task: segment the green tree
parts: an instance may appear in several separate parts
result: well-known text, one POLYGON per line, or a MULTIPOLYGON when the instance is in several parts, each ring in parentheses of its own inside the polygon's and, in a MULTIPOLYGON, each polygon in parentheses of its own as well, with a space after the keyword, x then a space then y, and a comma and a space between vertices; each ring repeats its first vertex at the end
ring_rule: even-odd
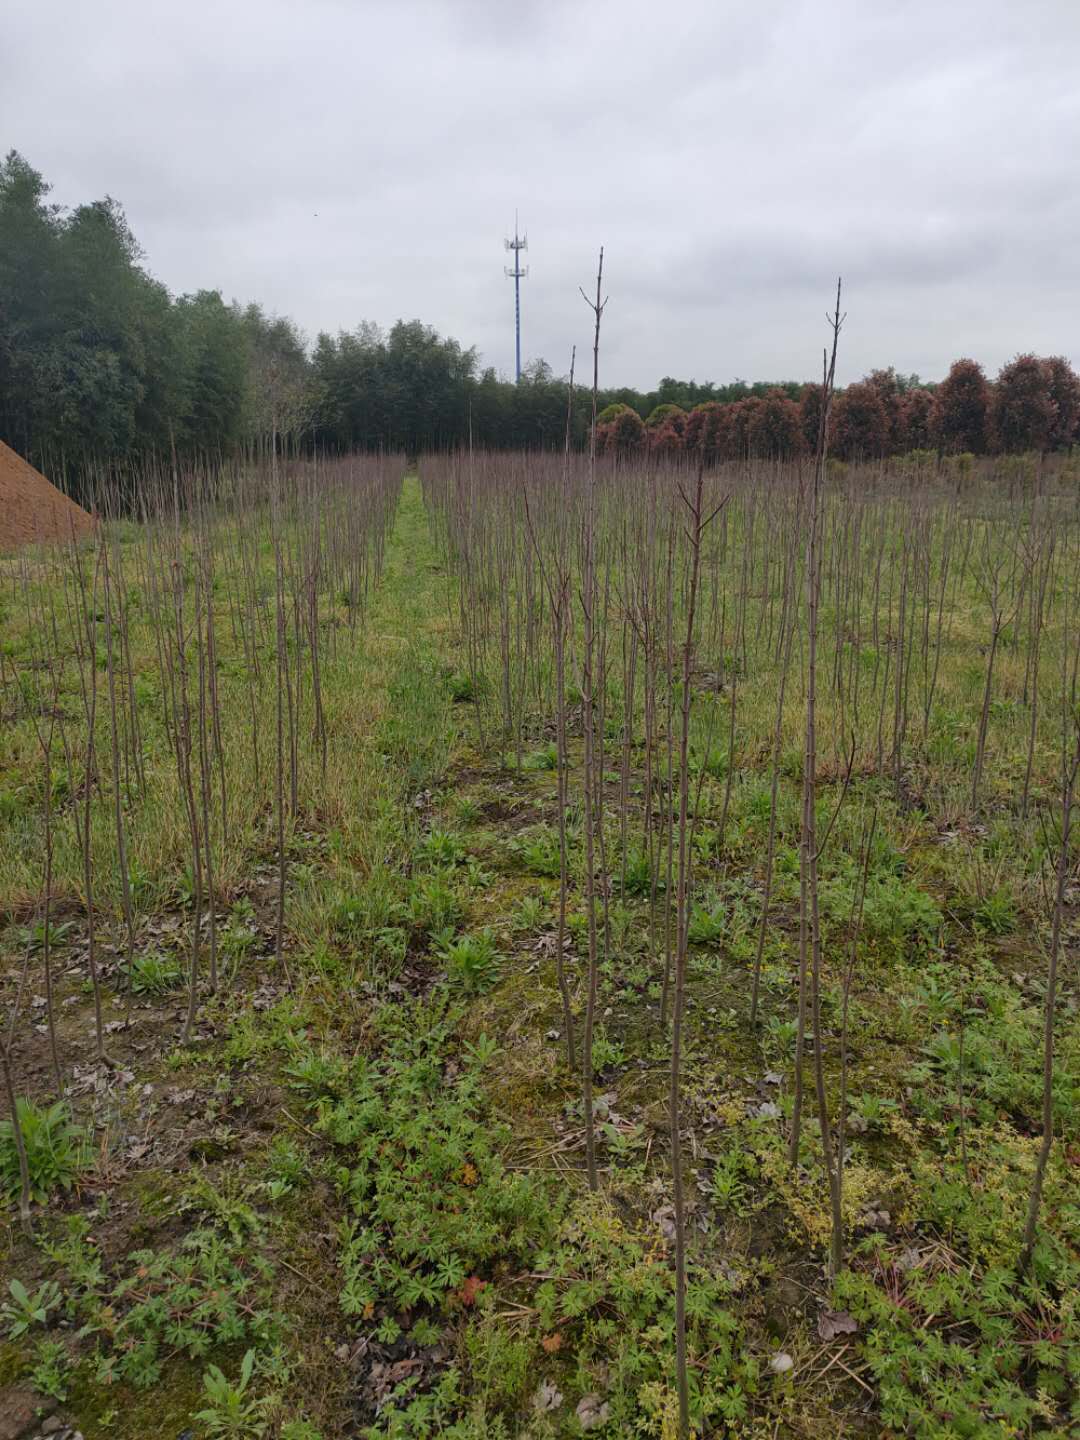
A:
POLYGON ((219 291, 204 291, 181 297, 177 303, 188 375, 187 402, 176 437, 188 448, 223 453, 242 440, 244 433, 244 415, 249 376, 246 343, 241 319, 233 307, 226 306, 219 291))

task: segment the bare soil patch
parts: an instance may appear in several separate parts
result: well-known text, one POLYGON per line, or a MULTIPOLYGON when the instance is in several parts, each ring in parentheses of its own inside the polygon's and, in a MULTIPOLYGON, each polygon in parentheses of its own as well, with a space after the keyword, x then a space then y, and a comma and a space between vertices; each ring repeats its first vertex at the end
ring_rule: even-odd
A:
POLYGON ((61 542, 90 533, 94 523, 91 515, 62 492, 7 445, 0 441, 0 551, 14 549, 24 544, 61 542))

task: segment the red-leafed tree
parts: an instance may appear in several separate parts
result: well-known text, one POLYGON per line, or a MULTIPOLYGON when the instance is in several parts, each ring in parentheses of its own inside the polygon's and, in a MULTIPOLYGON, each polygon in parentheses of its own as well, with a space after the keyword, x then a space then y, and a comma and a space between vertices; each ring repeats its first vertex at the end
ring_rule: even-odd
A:
POLYGON ((989 444, 989 420, 990 388, 981 365, 967 357, 953 363, 948 375, 935 391, 932 419, 932 431, 935 442, 942 451, 953 453, 960 452, 985 453, 989 444))
POLYGON ((869 386, 877 393, 886 417, 886 453, 892 454, 899 453, 906 448, 904 429, 904 393, 901 381, 893 367, 885 369, 874 369, 861 383, 869 386))
POLYGON ((664 422, 649 432, 649 450, 656 457, 672 457, 685 453, 686 447, 683 432, 686 424, 678 422, 677 417, 669 416, 664 422))
POLYGON ((898 448, 900 452, 932 448, 933 443, 932 418, 934 403, 934 392, 924 388, 914 388, 904 393, 901 399, 898 424, 898 448))
POLYGON ((804 449, 809 453, 813 453, 817 445, 822 403, 822 385, 810 383, 803 387, 799 401, 800 425, 804 449))
POLYGON ((645 424, 637 412, 624 405, 612 418, 602 424, 597 423, 597 448, 600 453, 625 457, 636 453, 644 447, 646 436, 645 424))
POLYGON ((877 387, 867 380, 850 385, 837 395, 833 405, 831 419, 831 449, 843 458, 851 460, 870 460, 879 458, 885 454, 889 445, 889 417, 877 387))
POLYGON ((646 427, 651 431, 658 430, 666 424, 672 424, 681 436, 688 418, 687 413, 682 407, 673 403, 668 402, 656 405, 645 420, 646 427))
POLYGON ((725 407, 728 413, 727 422, 726 451, 728 458, 739 460, 746 459, 750 453, 750 436, 758 412, 764 403, 760 397, 750 396, 732 403, 725 407))
POLYGON ((788 459, 798 454, 802 447, 802 436, 799 405, 782 390, 773 388, 764 396, 749 419, 747 430, 748 447, 751 454, 761 458, 788 459))
POLYGON ((1064 357, 1056 356, 1044 360, 1049 378, 1050 391, 1055 407, 1055 415, 1049 442, 1053 448, 1067 448, 1080 440, 1080 379, 1068 361, 1064 357))
POLYGON ((725 458, 727 422, 726 412, 728 407, 718 402, 710 401, 699 404, 690 411, 685 424, 684 437, 687 450, 697 453, 707 466, 725 458))
POLYGON ((998 447, 1007 452, 1047 449, 1050 443, 1056 417, 1056 406, 1052 395, 1050 374, 1044 362, 1033 354, 1022 354, 1003 367, 993 388, 991 398, 991 417, 992 431, 998 447))

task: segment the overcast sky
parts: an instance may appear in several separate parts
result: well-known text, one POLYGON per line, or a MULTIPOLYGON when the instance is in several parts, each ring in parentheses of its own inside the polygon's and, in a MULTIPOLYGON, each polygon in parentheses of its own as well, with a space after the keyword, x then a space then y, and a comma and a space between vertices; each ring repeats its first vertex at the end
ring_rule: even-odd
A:
POLYGON ((825 311, 837 272, 844 274, 847 312, 839 379, 851 380, 879 363, 937 379, 958 354, 974 355, 992 372, 1019 350, 1080 355, 1080 0, 683 0, 676 6, 622 0, 86 0, 1 0, 0 148, 18 148, 69 205, 110 193, 123 204, 152 272, 177 293, 206 287, 293 317, 307 334, 416 317, 472 345, 503 374, 513 370, 513 282, 503 276, 503 242, 518 208, 529 239, 530 276, 522 283, 523 353, 566 371, 571 344, 590 346, 590 317, 576 287, 589 284, 602 242, 609 302, 602 341, 602 383, 653 386, 664 374, 705 379, 812 377, 819 370, 825 311))

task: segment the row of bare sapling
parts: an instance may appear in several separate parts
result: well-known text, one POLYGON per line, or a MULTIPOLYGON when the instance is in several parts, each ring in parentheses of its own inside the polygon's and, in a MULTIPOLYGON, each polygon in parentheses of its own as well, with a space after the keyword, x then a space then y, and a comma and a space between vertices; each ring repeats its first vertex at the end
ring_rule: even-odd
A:
MULTIPOLYGON (((30 719, 41 792, 34 819, 41 838, 40 886, 17 907, 29 924, 21 976, 0 1043, 0 1061, 13 1116, 17 1087, 11 1056, 25 1004, 32 952, 40 945, 49 1051, 56 1095, 63 1094, 67 1064, 58 1037, 55 997, 54 922, 59 915, 78 916, 93 999, 95 1058, 111 1065, 103 1000, 106 980, 131 995, 134 961, 161 894, 132 850, 135 831, 144 849, 163 844, 170 879, 187 870, 187 999, 179 1042, 192 1038, 201 999, 232 978, 221 970, 219 926, 223 905, 251 880, 250 867, 271 857, 277 870, 273 943, 279 972, 288 979, 285 915, 290 847, 296 825, 315 826, 333 738, 324 701, 323 670, 355 641, 396 506, 403 465, 393 456, 299 462, 273 456, 182 473, 173 465, 148 466, 124 495, 104 478, 97 487, 95 537, 46 551, 23 552, 6 573, 10 612, 23 620, 27 646, 1 661, 4 710, 15 721, 30 719), (68 870, 57 886, 57 848, 78 854, 79 886, 68 870), (302 795, 302 765, 311 771, 302 795)), ((29 1224, 29 1184, 18 1124, 14 1126, 22 1173, 21 1219, 29 1224)))
MULTIPOLYGON (((1052 1131, 1054 1011, 1065 891, 1076 864, 1070 837, 1080 743, 1077 684, 1080 553, 1075 494, 1051 472, 1039 473, 1019 495, 992 471, 958 486, 945 472, 894 467, 830 467, 828 422, 842 321, 839 286, 823 362, 821 422, 815 455, 797 465, 756 462, 707 470, 574 454, 486 454, 466 450, 423 460, 423 487, 459 576, 457 610, 481 746, 495 741, 519 768, 528 743, 554 736, 560 878, 555 958, 567 1061, 581 1076, 587 1183, 600 1185, 593 1099, 593 1032, 601 964, 610 956, 612 896, 626 892, 628 866, 648 864, 649 943, 662 981, 657 1020, 668 1027, 680 1428, 687 1435, 690 1414, 685 1334, 686 1222, 683 1186, 681 1071, 690 920, 700 824, 715 826, 712 851, 724 867, 735 772, 765 769, 770 793, 767 841, 757 872, 761 902, 746 1021, 756 1028, 764 1012, 763 963, 779 917, 774 901, 783 773, 792 768, 786 736, 801 730, 797 1026, 788 1155, 793 1168, 805 1157, 805 1115, 814 1104, 831 1218, 830 1274, 845 1266, 843 1202, 849 1001, 860 970, 860 932, 882 793, 903 812, 917 802, 953 822, 975 817, 987 802, 994 708, 1003 655, 1023 656, 1022 701, 1029 715, 1022 772, 993 775, 992 799, 1025 819, 1038 806, 1054 860, 1045 1009, 1043 1136, 1019 1258, 1030 1264, 1052 1131), (834 1052, 839 1069, 839 1108, 831 1112, 822 999, 821 861, 856 793, 859 809, 845 828, 858 878, 840 957, 831 964, 843 994, 834 1052), (938 709, 955 702, 947 655, 965 641, 982 664, 972 756, 936 751, 938 709), (567 912, 574 883, 567 824, 580 813, 587 951, 580 987, 567 962, 567 912), (740 703, 752 683, 757 707, 740 728, 740 703)), ((592 379, 596 395, 602 313, 602 256, 595 295, 585 296, 595 319, 592 379)))

